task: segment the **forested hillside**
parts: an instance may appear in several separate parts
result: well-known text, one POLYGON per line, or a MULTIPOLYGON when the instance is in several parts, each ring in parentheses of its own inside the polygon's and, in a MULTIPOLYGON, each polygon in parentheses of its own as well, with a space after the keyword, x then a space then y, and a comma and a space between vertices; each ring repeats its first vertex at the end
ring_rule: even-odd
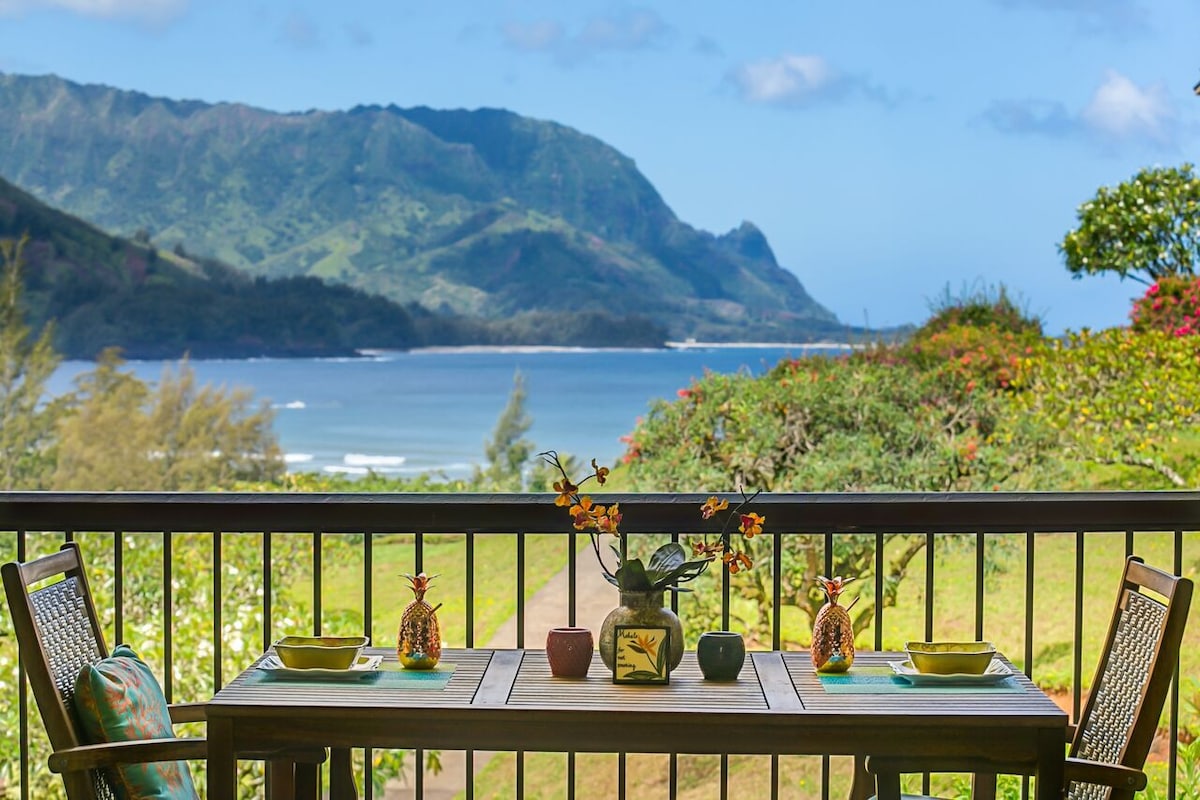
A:
POLYGON ((179 101, 43 76, 0 75, 0 173, 35 196, 116 234, 144 237, 162 248, 216 258, 255 277, 319 277, 437 312, 503 321, 524 313, 562 316, 591 306, 651 317, 674 338, 793 341, 846 336, 844 325, 808 295, 795 275, 779 266, 764 234, 749 222, 719 237, 680 222, 632 160, 594 137, 552 122, 530 119, 504 110, 446 111, 375 106, 284 114, 238 105, 179 101))
POLYGON ((194 258, 180 245, 172 252, 160 251, 150 242, 113 237, 83 221, 45 205, 0 178, 0 239, 30 238, 24 249, 26 310, 35 329, 54 321, 54 345, 68 358, 93 358, 107 347, 117 347, 129 358, 300 356, 350 355, 363 348, 405 349, 418 346, 517 343, 583 344, 604 336, 613 344, 660 346, 667 333, 646 319, 620 318, 601 312, 566 315, 518 315, 508 320, 476 320, 431 312, 413 303, 407 309, 382 297, 313 277, 256 278, 209 258, 194 258))

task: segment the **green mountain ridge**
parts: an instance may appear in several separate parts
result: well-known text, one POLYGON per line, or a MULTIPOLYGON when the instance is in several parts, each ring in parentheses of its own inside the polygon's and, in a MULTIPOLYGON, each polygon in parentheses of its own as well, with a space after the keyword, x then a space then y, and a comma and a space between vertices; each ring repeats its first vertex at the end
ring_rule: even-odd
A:
POLYGON ((60 78, 0 75, 0 173, 41 199, 116 233, 149 235, 158 247, 208 255, 258 277, 318 277, 442 313, 503 320, 515 314, 570 314, 591 308, 652 317, 673 338, 798 341, 846 336, 847 328, 808 295, 795 275, 779 266, 764 235, 749 222, 719 237, 693 228, 678 220, 630 159, 599 140, 571 128, 495 109, 446 111, 362 105, 347 111, 272 112, 237 104, 169 100, 60 78))

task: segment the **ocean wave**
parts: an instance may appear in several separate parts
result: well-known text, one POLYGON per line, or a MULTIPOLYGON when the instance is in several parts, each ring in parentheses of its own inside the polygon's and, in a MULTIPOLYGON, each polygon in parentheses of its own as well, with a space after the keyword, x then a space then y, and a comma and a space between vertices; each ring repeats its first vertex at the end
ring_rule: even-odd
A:
POLYGON ((361 467, 338 465, 325 465, 322 469, 326 472, 342 474, 359 475, 366 475, 370 471, 365 467, 361 467))
POLYGON ((301 400, 294 400, 284 403, 276 403, 271 406, 274 409, 288 409, 299 410, 307 408, 307 404, 301 400))
POLYGON ((372 455, 357 453, 348 453, 343 456, 343 464, 356 467, 397 467, 403 464, 406 460, 404 456, 382 455, 372 455))
POLYGON ((315 455, 308 453, 285 453, 283 458, 286 464, 291 464, 308 463, 313 461, 315 455))

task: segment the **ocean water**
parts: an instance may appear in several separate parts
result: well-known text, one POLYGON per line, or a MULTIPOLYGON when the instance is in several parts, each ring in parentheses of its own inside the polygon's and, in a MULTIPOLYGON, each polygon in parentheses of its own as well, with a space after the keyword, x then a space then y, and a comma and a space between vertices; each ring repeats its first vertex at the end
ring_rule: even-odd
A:
MULTIPOLYGON (((745 369, 759 375, 783 358, 815 352, 799 346, 764 345, 680 348, 660 350, 535 349, 460 349, 370 353, 361 358, 214 360, 191 361, 199 383, 249 389, 274 409, 274 426, 290 470, 366 474, 370 469, 382 474, 411 475, 428 471, 461 478, 484 460, 484 448, 511 393, 517 372, 525 378, 526 410, 533 422, 527 436, 541 449, 553 449, 611 464, 625 451, 620 437, 631 432, 656 398, 669 399, 707 371, 727 373, 745 369)), ((93 367, 88 361, 63 363, 51 382, 51 392, 67 391, 76 375, 93 367)), ((127 364, 143 381, 157 381, 167 369, 177 368, 178 362, 134 361, 127 364)))

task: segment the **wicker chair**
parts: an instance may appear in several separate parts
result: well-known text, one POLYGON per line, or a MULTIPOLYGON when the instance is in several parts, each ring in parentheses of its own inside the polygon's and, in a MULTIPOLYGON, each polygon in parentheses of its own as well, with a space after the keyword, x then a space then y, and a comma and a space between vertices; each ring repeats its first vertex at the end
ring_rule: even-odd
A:
MULTIPOLYGON (((1192 582, 1144 564, 1140 558, 1130 557, 1126 562, 1115 607, 1100 661, 1078 725, 1071 729, 1072 739, 1065 767, 1064 799, 1073 800, 1128 800, 1148 784, 1143 765, 1152 744, 1179 655, 1192 594, 1192 582)), ((995 798, 996 775, 1015 772, 1002 763, 950 762, 868 757, 866 769, 875 774, 879 800, 901 799, 899 774, 918 772, 974 772, 974 797, 995 798)))
MULTIPOLYGON (((67 542, 57 553, 25 563, 7 562, 0 570, 24 666, 53 750, 48 762, 51 771, 62 775, 69 800, 108 800, 115 797, 106 770, 117 765, 180 760, 201 760, 207 758, 207 743, 205 738, 170 738, 88 745, 71 706, 75 680, 82 668, 110 655, 100 627, 77 544, 67 542)), ((246 753, 244 758, 267 760, 273 798, 317 798, 318 765, 326 759, 323 748, 279 753, 246 753)), ((172 723, 204 721, 204 705, 198 703, 170 705, 172 723)))

